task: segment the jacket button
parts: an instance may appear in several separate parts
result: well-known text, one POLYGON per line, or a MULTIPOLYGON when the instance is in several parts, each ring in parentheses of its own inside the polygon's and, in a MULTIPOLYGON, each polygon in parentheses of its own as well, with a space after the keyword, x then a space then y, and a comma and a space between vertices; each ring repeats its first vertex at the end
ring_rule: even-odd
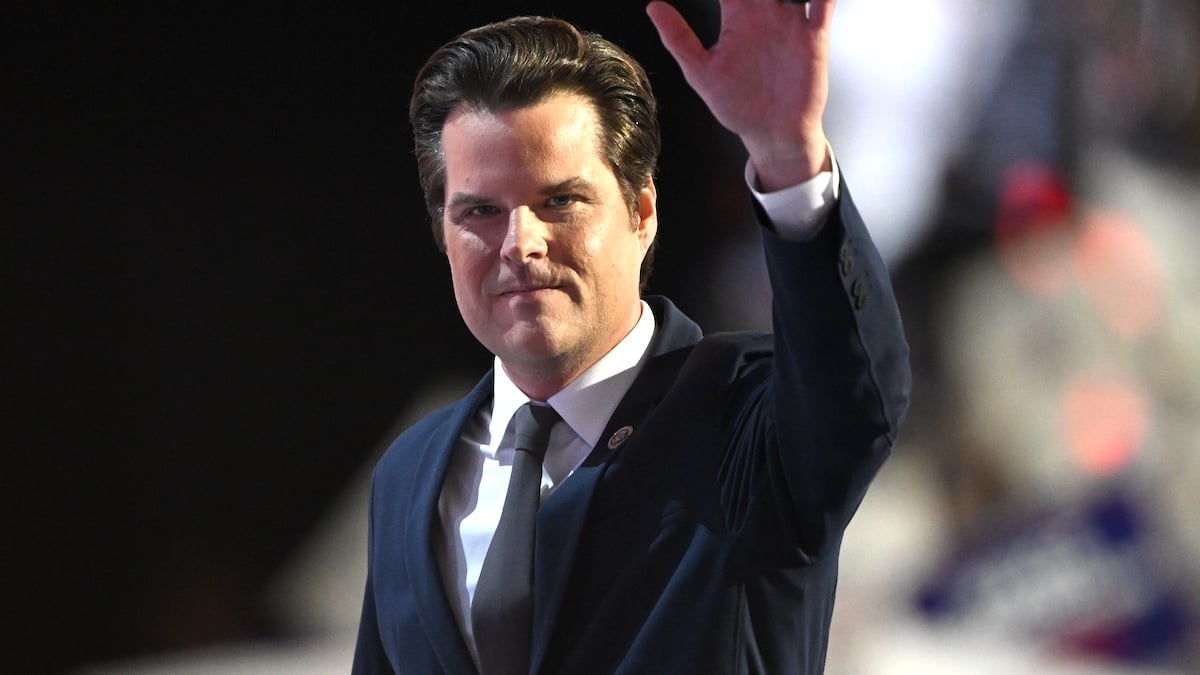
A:
POLYGON ((853 270, 855 265, 853 256, 849 244, 843 244, 840 250, 839 256, 840 270, 843 276, 848 276, 853 270))
POLYGON ((870 289, 868 284, 864 279, 860 278, 854 281, 851 288, 851 292, 854 299, 854 304, 856 309, 863 309, 867 303, 870 289))

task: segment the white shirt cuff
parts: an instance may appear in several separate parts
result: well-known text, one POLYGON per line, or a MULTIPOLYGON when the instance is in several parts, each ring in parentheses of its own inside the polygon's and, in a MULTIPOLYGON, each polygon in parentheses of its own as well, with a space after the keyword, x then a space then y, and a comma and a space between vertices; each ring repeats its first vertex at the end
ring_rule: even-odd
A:
POLYGON ((782 238, 795 241, 807 241, 816 235, 835 205, 839 195, 840 171, 836 159, 831 153, 832 171, 821 172, 809 180, 794 186, 767 193, 758 191, 758 180, 751 163, 747 161, 744 173, 746 182, 755 198, 766 213, 776 233, 782 238))

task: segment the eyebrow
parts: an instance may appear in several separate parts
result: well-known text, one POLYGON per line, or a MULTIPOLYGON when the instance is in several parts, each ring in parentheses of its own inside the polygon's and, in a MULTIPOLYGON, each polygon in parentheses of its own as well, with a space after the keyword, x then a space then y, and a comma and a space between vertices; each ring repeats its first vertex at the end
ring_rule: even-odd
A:
POLYGON ((576 176, 572 177, 553 185, 547 186, 539 190, 539 193, 548 196, 574 191, 590 191, 592 187, 592 183, 584 178, 576 176))
POLYGON ((452 208, 464 205, 474 205, 485 204, 491 201, 486 197, 479 194, 464 192, 456 192, 447 203, 447 208, 452 208))

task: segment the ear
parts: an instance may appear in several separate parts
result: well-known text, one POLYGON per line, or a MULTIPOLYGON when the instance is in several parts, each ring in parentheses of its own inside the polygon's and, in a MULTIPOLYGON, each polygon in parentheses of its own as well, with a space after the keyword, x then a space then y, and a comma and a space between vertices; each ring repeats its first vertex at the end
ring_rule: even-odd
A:
POLYGON ((635 229, 641 243, 643 254, 649 249, 657 234, 657 190, 654 182, 651 178, 645 187, 639 190, 637 219, 635 229))

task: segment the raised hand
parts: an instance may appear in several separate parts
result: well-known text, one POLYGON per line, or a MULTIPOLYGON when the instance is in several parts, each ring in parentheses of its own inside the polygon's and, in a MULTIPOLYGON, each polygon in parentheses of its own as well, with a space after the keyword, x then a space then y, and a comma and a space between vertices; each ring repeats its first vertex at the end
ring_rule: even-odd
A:
POLYGON ((828 146, 821 122, 828 94, 829 33, 835 0, 814 0, 804 4, 778 0, 720 0, 721 28, 717 42, 706 50, 687 23, 674 7, 660 0, 653 1, 646 10, 665 48, 672 54, 687 80, 722 125, 739 136, 747 149, 763 190, 770 191, 797 184, 829 168, 828 146))

